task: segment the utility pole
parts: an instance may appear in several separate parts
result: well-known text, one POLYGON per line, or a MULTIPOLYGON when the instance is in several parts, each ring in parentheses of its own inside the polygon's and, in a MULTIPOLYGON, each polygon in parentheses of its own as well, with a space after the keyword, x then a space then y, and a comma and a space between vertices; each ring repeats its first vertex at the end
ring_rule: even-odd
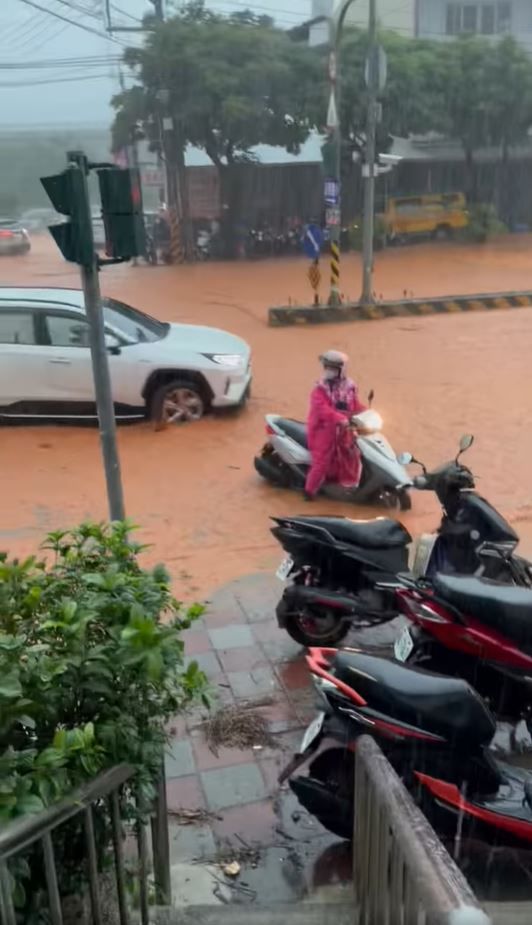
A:
MULTIPOLYGON (((329 82, 330 90, 327 123, 332 148, 328 178, 332 180, 336 191, 336 206, 327 210, 328 219, 327 223, 331 244, 331 282, 329 300, 331 306, 340 304, 340 249, 342 192, 341 187, 341 159, 342 137, 340 110, 340 49, 343 27, 348 9, 355 0, 344 0, 337 4, 328 18, 330 42, 329 71, 329 82)), ((368 24, 369 50, 366 75, 368 90, 368 103, 366 129, 365 162, 362 167, 364 186, 363 230, 363 280, 360 302, 366 304, 373 302, 373 258, 376 140, 376 130, 379 106, 377 99, 385 74, 385 64, 383 69, 382 51, 377 44, 376 0, 369 0, 369 15, 368 24)))
POLYGON ((340 9, 339 14, 332 14, 329 20, 330 49, 328 67, 329 91, 330 89, 327 117, 327 129, 330 135, 330 141, 332 148, 329 171, 330 176, 326 178, 332 180, 332 196, 327 208, 325 218, 330 240, 330 290, 328 303, 331 307, 341 304, 340 283, 340 246, 341 224, 341 134, 340 111, 340 87, 338 82, 340 42, 343 23, 348 8, 354 0, 347 0, 340 9))
POLYGON ((94 251, 93 234, 87 180, 87 160, 84 154, 76 151, 67 153, 68 164, 76 165, 71 168, 79 171, 83 177, 83 194, 79 198, 77 204, 78 214, 91 243, 92 259, 81 265, 81 276, 85 302, 85 307, 89 328, 90 345, 96 401, 98 412, 100 436, 107 491, 110 519, 116 521, 125 519, 125 510, 116 432, 116 425, 103 317, 99 279, 98 257, 94 251))
POLYGON ((376 0, 369 0, 369 22, 368 26, 369 42, 366 76, 368 88, 368 99, 365 159, 362 170, 364 189, 363 232, 363 278, 360 302, 365 305, 374 303, 373 287, 375 184, 376 166, 376 133, 379 105, 377 101, 381 80, 383 79, 381 63, 381 50, 377 44, 376 27, 376 0))

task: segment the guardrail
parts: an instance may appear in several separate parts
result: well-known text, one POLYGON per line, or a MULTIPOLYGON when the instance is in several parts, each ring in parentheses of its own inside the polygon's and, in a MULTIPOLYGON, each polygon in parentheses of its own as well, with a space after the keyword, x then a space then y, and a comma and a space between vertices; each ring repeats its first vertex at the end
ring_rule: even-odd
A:
MULTIPOLYGON (((120 811, 120 790, 133 776, 133 769, 126 765, 121 765, 104 772, 57 804, 37 814, 23 817, 6 826, 0 833, 0 925, 17 925, 8 861, 40 841, 42 849, 51 925, 63 925, 62 907, 55 862, 53 834, 63 824, 77 815, 83 814, 89 891, 93 925, 102 925, 102 904, 100 899, 98 863, 94 828, 93 805, 104 800, 108 801, 112 832, 117 897, 120 925, 131 925, 127 898, 122 823, 120 811)), ((153 865, 157 904, 169 905, 171 898, 169 852, 165 779, 163 768, 157 786, 157 794, 151 817, 153 865)), ((139 823, 136 828, 141 925, 149 925, 149 894, 148 890, 149 860, 147 826, 139 823)))
POLYGON ((417 807, 398 776, 372 738, 365 736, 357 741, 355 780, 355 821, 353 855, 355 893, 359 925, 490 925, 491 921, 481 908, 472 890, 421 811, 417 807))

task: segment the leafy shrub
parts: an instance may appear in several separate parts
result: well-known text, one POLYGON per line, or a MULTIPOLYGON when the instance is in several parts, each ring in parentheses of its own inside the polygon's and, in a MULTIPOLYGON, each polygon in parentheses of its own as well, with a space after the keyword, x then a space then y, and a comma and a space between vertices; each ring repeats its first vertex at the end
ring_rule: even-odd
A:
MULTIPOLYGON (((169 577, 162 565, 150 570, 141 569, 137 557, 142 547, 132 542, 128 523, 104 525, 86 523, 71 532, 50 533, 44 546, 53 557, 49 564, 31 557, 21 562, 0 555, 0 826, 19 816, 41 810, 105 768, 124 762, 135 767, 135 788, 144 802, 151 799, 166 737, 164 725, 198 695, 205 697, 205 679, 195 662, 184 668, 184 645, 179 636, 202 611, 196 607, 184 612, 170 592, 169 577)), ((75 862, 75 837, 58 857, 59 876, 75 862)), ((109 839, 104 813, 99 823, 100 857, 109 839)), ((12 872, 33 876, 35 872, 19 864, 12 872)), ((25 902, 20 889, 19 902, 25 902)))
POLYGON ((460 238, 466 242, 483 243, 493 238, 507 233, 507 227, 498 217, 495 207, 489 204, 477 204, 471 206, 469 210, 469 220, 467 225, 460 234, 460 238))

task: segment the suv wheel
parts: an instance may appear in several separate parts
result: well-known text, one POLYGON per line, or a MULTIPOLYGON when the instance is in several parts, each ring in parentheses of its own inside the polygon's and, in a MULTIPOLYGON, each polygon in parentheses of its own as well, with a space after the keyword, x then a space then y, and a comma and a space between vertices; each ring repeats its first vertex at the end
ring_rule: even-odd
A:
POLYGON ((197 385, 183 380, 171 380, 161 385, 154 390, 149 405, 149 416, 155 423, 158 430, 172 424, 197 421, 202 418, 206 410, 204 397, 197 385))

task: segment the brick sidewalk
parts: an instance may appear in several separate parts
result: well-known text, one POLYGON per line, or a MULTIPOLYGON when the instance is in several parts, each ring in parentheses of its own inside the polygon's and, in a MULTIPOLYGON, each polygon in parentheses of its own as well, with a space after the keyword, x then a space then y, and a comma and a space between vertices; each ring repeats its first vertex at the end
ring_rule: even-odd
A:
MULTIPOLYGON (((348 847, 328 833, 302 809, 287 788, 278 789, 278 775, 300 743, 302 732, 315 713, 315 695, 303 656, 303 650, 277 627, 275 611, 283 586, 270 575, 251 575, 222 588, 212 597, 202 620, 184 634, 186 658, 196 660, 218 692, 218 703, 235 703, 243 699, 273 697, 273 705, 260 708, 279 744, 279 749, 260 748, 244 750, 221 748, 217 757, 207 747, 201 723, 208 711, 197 709, 175 721, 166 761, 167 785, 173 863, 187 863, 241 855, 245 846, 259 847, 261 859, 257 869, 246 867, 244 880, 258 899, 296 900, 318 886, 350 882, 350 863, 348 847), (207 809, 218 816, 209 824, 183 826, 174 818, 178 809, 207 809)), ((389 641, 390 630, 378 640, 373 630, 371 642, 389 641)))
MULTIPOLYGON (((301 648, 276 626, 275 609, 283 587, 270 576, 253 575, 224 587, 211 598, 204 618, 184 634, 186 658, 196 660, 217 691, 219 703, 235 703, 243 699, 274 698, 272 705, 260 708, 280 746, 276 749, 262 748, 244 750, 221 748, 217 757, 208 749, 200 723, 208 712, 198 709, 176 720, 166 760, 167 788, 170 822, 172 862, 181 863, 241 855, 246 846, 260 848, 261 861, 258 868, 245 870, 245 880, 260 897, 275 895, 276 900, 299 898, 312 885, 314 860, 336 840, 299 809, 297 802, 288 789, 279 790, 277 779, 281 767, 287 763, 301 739, 302 731, 314 714, 315 699, 301 648), (171 815, 181 808, 210 810, 218 817, 209 824, 182 826, 171 815)), ((346 855, 342 845, 339 854, 346 855)))

